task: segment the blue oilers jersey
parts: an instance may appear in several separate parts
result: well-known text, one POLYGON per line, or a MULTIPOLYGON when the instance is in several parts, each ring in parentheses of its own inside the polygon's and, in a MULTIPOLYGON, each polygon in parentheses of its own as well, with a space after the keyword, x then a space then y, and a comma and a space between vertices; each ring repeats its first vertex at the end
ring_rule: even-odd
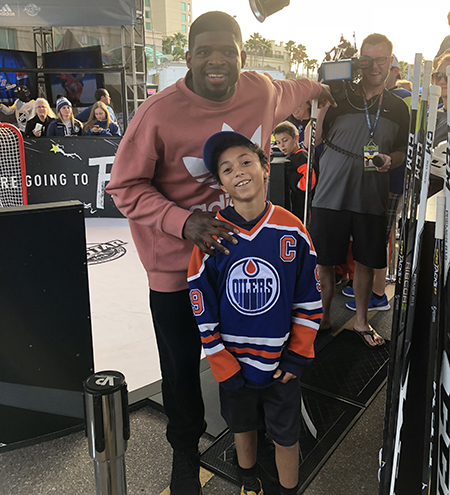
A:
MULTIPOLYGON (((198 247, 194 248, 188 272, 191 303, 200 331, 202 344, 215 378, 219 382, 224 382, 240 371, 247 382, 259 386, 265 386, 273 381, 272 376, 283 360, 314 358, 313 342, 316 336, 322 314, 320 286, 316 262, 316 253, 308 233, 299 219, 284 209, 269 203, 267 211, 253 228, 248 231, 236 225, 239 230, 237 246, 224 240, 222 244, 230 250, 229 256, 216 251, 215 256, 206 255, 198 247)), ((216 216, 221 220, 228 221, 220 213, 216 216)))

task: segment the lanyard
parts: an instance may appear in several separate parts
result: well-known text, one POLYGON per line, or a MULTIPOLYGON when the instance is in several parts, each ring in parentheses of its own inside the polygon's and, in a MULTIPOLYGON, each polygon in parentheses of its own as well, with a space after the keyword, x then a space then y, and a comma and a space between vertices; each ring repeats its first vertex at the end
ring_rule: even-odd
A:
POLYGON ((367 125, 370 134, 370 138, 372 141, 377 126, 381 110, 383 98, 383 95, 384 91, 380 94, 379 103, 373 126, 371 124, 369 110, 364 90, 364 88, 362 92, 363 94, 363 98, 365 110, 366 121, 367 125))

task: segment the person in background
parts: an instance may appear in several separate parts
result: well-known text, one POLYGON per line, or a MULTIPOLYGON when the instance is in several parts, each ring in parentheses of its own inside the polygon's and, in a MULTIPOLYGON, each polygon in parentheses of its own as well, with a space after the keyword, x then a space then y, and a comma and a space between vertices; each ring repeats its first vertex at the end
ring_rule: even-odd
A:
MULTIPOLYGON (((393 61, 392 44, 384 35, 374 33, 364 39, 360 52, 370 63, 362 72, 361 82, 340 96, 337 107, 319 110, 317 120, 316 143, 325 142, 325 148, 319 161, 320 176, 313 200, 310 231, 317 252, 324 314, 321 323, 321 331, 331 328, 331 305, 336 283, 334 266, 346 263, 349 241, 353 238, 352 251, 355 262, 354 289, 356 309, 353 331, 367 346, 374 348, 385 344, 384 340, 368 322, 367 312, 372 294, 374 268, 386 268, 386 254, 385 237, 387 225, 386 211, 389 193, 389 169, 401 166, 405 158, 408 135, 409 114, 406 104, 384 88, 393 61), (377 168, 371 160, 377 153, 384 159, 384 164, 377 168)), ((310 133, 307 127, 306 140, 310 133)))
POLYGON ((98 101, 93 105, 89 119, 83 127, 83 135, 94 136, 119 136, 121 135, 119 127, 116 123, 111 121, 111 118, 106 106, 103 102, 98 101))
POLYGON ((262 483, 257 477, 257 431, 265 427, 275 446, 280 495, 296 495, 298 490, 299 447, 301 396, 299 380, 305 368, 309 366, 314 356, 314 343, 322 314, 319 281, 317 277, 316 253, 306 229, 299 219, 279 206, 275 206, 265 200, 270 168, 265 152, 243 135, 233 132, 219 132, 210 137, 203 148, 204 163, 223 191, 230 195, 233 204, 220 211, 217 216, 235 226, 239 231, 237 245, 224 241, 231 254, 218 253, 211 257, 194 246, 188 272, 191 305, 199 327, 202 343, 214 377, 219 384, 221 412, 235 438, 238 466, 242 481, 241 495, 263 495, 262 483), (250 298, 247 286, 254 287, 250 298))
MULTIPOLYGON (((439 49, 435 57, 435 60, 441 56, 446 52, 446 50, 450 49, 450 35, 449 35, 444 38, 444 39, 441 44, 439 49)), ((447 20, 449 25, 450 25, 450 11, 447 16, 447 20)))
POLYGON ((33 111, 31 115, 33 116, 28 120, 24 134, 25 137, 34 137, 38 138, 47 136, 47 130, 49 125, 56 117, 48 102, 45 98, 37 98, 35 102, 33 111))
POLYGON ((309 100, 302 105, 297 108, 288 116, 286 120, 294 125, 298 130, 298 138, 299 144, 301 148, 305 148, 304 139, 304 132, 307 125, 310 119, 311 115, 311 104, 309 100))
MULTIPOLYGON (((392 228, 397 215, 397 211, 403 194, 404 176, 406 163, 406 159, 402 165, 389 171, 389 197, 387 209, 386 247, 389 245, 392 228)), ((390 309, 390 305, 385 291, 386 283, 387 268, 374 269, 374 278, 371 298, 369 302, 368 310, 386 311, 390 309)), ((392 63, 385 85, 386 89, 403 100, 410 110, 411 100, 411 92, 403 88, 396 87, 396 83, 400 77, 400 69, 397 57, 394 54, 392 63)), ((348 297, 354 297, 353 288, 348 286, 343 289, 342 293, 348 297)), ((356 311, 356 306, 354 299, 346 304, 346 308, 356 311)))
MULTIPOLYGON (((297 128, 291 122, 286 121, 277 125, 273 132, 276 144, 280 150, 286 157, 286 167, 285 172, 290 194, 289 195, 290 203, 291 207, 290 211, 296 215, 300 220, 304 221, 304 214, 305 196, 308 166, 307 162, 308 154, 306 150, 300 147, 298 136, 299 136, 297 128)), ((313 194, 317 180, 318 171, 314 162, 312 173, 312 188, 310 185, 311 194, 313 194)))
POLYGON ((434 138, 434 146, 447 139, 447 90, 447 86, 448 82, 446 72, 447 67, 450 65, 450 52, 444 54, 436 60, 436 69, 432 76, 432 83, 441 87, 441 99, 443 103, 442 107, 438 109, 436 127, 434 138))
MULTIPOLYGON (((104 88, 100 88, 96 90, 94 95, 97 102, 101 102, 105 104, 108 111, 110 115, 111 121, 117 123, 117 118, 114 111, 110 105, 111 99, 109 92, 104 88)), ((91 112, 93 105, 85 109, 76 115, 77 120, 83 123, 87 122, 90 118, 91 112)))
POLYGON ((68 99, 64 97, 57 98, 56 109, 58 117, 57 119, 51 122, 47 130, 47 137, 58 136, 72 136, 76 135, 79 136, 82 134, 83 124, 74 118, 71 103, 68 99))
POLYGON ((412 91, 412 82, 405 79, 398 79, 396 82, 395 87, 397 88, 401 88, 405 89, 411 93, 412 91))

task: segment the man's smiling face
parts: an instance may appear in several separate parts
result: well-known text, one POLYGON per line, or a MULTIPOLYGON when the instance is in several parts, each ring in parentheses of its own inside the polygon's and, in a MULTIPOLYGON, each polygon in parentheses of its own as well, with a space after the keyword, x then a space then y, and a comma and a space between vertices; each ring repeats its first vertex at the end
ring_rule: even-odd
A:
POLYGON ((364 86, 375 88, 383 86, 389 73, 390 67, 391 67, 392 57, 388 46, 384 41, 375 45, 367 44, 364 45, 361 51, 361 57, 366 56, 373 58, 373 64, 371 68, 365 69, 363 71, 363 82, 364 86), (380 63, 376 63, 375 59, 379 59, 380 63))
POLYGON ((216 32, 206 32, 196 35, 193 49, 186 53, 186 62, 188 67, 191 71, 192 79, 190 89, 195 93, 207 99, 215 101, 224 101, 233 95, 241 70, 245 64, 246 54, 240 47, 232 33, 225 31, 218 31, 216 32))

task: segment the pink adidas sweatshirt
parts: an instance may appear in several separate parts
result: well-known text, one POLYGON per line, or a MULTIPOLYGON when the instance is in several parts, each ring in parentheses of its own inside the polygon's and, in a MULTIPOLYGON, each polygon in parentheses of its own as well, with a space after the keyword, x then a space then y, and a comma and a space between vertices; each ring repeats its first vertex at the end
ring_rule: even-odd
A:
POLYGON ((255 72, 245 72, 240 75, 235 92, 232 97, 223 102, 210 101, 197 95, 188 89, 183 79, 143 103, 132 120, 118 149, 112 169, 111 179, 106 189, 112 195, 119 210, 128 218, 132 235, 141 260, 147 273, 150 289, 162 292, 172 292, 187 288, 187 270, 193 246, 192 242, 182 238, 183 224, 194 210, 216 211, 228 205, 229 199, 214 182, 203 163, 202 156, 203 145, 211 135, 222 130, 232 130, 243 134, 269 151, 271 132, 275 126, 305 101, 317 98, 321 92, 321 84, 306 79, 273 81, 255 72))

